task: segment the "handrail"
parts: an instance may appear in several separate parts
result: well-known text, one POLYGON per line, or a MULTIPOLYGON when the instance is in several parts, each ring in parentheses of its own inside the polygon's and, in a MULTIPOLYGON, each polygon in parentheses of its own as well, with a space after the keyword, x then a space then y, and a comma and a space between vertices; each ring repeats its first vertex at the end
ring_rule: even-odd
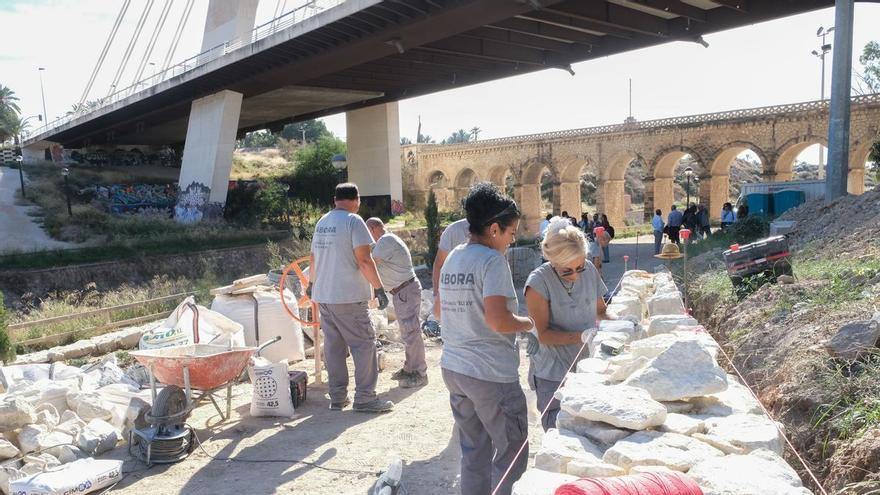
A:
MULTIPOLYGON (((476 146, 497 145, 520 143, 527 141, 546 140, 587 136, 632 131, 648 130, 679 125, 702 124, 713 122, 785 114, 789 115, 813 111, 826 111, 830 104, 828 100, 817 100, 805 102, 769 106, 658 119, 565 130, 489 139, 465 143, 447 144, 421 144, 415 145, 424 148, 428 148, 432 151, 452 151, 476 146)), ((880 93, 851 97, 851 105, 880 105, 880 93)))
POLYGON ((162 71, 142 79, 99 100, 98 105, 87 109, 75 111, 51 122, 47 122, 43 126, 21 133, 23 140, 38 135, 65 124, 75 119, 98 111, 129 96, 156 86, 167 80, 185 73, 219 58, 227 54, 289 28, 306 20, 323 10, 341 5, 348 0, 309 0, 289 12, 256 27, 246 36, 233 39, 197 54, 162 71))

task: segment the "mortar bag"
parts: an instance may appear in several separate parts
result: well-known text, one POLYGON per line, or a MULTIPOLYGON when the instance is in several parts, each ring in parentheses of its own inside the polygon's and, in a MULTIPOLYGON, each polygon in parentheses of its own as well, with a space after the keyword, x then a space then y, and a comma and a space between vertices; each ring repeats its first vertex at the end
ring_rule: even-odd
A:
MULTIPOLYGON (((278 336, 282 336, 282 340, 261 350, 261 355, 274 363, 283 359, 293 362, 305 359, 304 337, 300 323, 289 316, 284 309, 280 293, 276 290, 257 290, 251 294, 235 295, 217 295, 212 302, 210 309, 243 326, 245 345, 256 347, 278 336)), ((297 302, 292 292, 285 289, 285 299, 291 308, 297 308, 297 302)))
MULTIPOLYGON (((191 306, 194 302, 194 298, 190 296, 183 301, 171 314, 166 320, 157 327, 144 333, 139 343, 139 349, 155 349, 167 347, 188 345, 194 343, 194 314, 191 306)), ((230 342, 233 347, 241 347, 245 346, 243 327, 237 323, 216 312, 202 306, 197 306, 198 316, 199 343, 227 346, 230 342)))
POLYGON ((122 477, 122 460, 117 460, 85 458, 36 474, 9 481, 9 493, 17 495, 52 495, 85 494, 106 488, 118 482, 122 477))
POLYGON ((294 416, 294 408, 289 386, 288 362, 284 360, 274 363, 262 357, 253 357, 247 372, 253 385, 253 394, 250 409, 251 416, 257 417, 266 416, 273 416, 290 418, 294 416))

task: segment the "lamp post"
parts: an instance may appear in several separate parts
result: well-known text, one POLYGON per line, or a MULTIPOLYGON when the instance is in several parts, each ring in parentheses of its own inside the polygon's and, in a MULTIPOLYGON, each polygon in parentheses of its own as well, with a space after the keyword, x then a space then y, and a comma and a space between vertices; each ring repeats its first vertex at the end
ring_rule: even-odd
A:
POLYGON ((72 213, 70 196, 69 185, 69 178, 68 180, 69 172, 69 168, 65 167, 61 171, 63 178, 64 176, 65 193, 67 205, 68 214, 72 217, 72 213))
POLYGON ((333 166, 336 170, 339 175, 339 182, 342 183, 347 182, 347 161, 345 155, 341 154, 337 154, 332 157, 331 162, 333 166))
POLYGON ((684 169, 684 173, 687 179, 686 192, 687 201, 686 199, 685 209, 690 208, 690 189, 691 179, 693 175, 693 170, 690 166, 684 169))
POLYGON ((43 108, 43 118, 45 118, 48 123, 48 114, 46 108, 45 96, 44 91, 42 75, 42 71, 47 70, 43 67, 39 67, 38 70, 40 82, 42 102, 43 108))
POLYGON ((15 159, 18 163, 19 172, 21 187, 21 191, 22 197, 26 199, 25 186, 23 176, 23 154, 21 150, 22 138, 21 133, 26 125, 28 120, 36 118, 41 122, 43 121, 43 117, 39 114, 30 116, 22 120, 18 135, 18 141, 19 153, 15 159))
MULTIPOLYGON (((816 33, 817 37, 821 37, 822 41, 819 50, 814 50, 810 53, 821 60, 821 72, 820 79, 821 83, 820 92, 820 100, 824 102, 825 98, 825 55, 830 52, 832 48, 832 44, 826 42, 826 36, 833 32, 836 29, 832 26, 826 30, 820 26, 816 33)), ((821 173, 824 167, 824 148, 820 143, 819 162, 819 172, 821 173)))
POLYGON ((23 176, 23 159, 22 155, 16 155, 15 159, 18 165, 20 180, 21 191, 22 197, 26 199, 25 186, 23 176))

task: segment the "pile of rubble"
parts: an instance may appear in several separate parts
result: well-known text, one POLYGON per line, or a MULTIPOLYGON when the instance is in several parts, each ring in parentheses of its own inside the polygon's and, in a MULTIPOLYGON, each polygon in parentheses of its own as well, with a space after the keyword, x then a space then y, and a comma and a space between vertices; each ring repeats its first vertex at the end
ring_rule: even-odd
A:
POLYGON ((545 495, 578 478, 619 476, 649 472, 675 471, 684 473, 700 485, 706 495, 809 494, 796 473, 782 457, 784 444, 778 424, 763 414, 761 406, 745 386, 718 365, 719 346, 697 321, 685 313, 681 296, 669 273, 663 272, 653 275, 640 270, 626 273, 608 311, 621 319, 602 322, 590 349, 590 358, 581 360, 555 396, 562 402, 556 428, 545 433, 533 467, 515 485, 513 495, 545 495))
POLYGON ((8 493, 8 482, 112 450, 134 425, 143 426, 143 415, 149 407, 150 394, 148 390, 141 391, 139 383, 128 376, 118 367, 114 356, 110 355, 102 361, 86 369, 75 368, 62 363, 18 365, 0 368, 0 492, 8 493))

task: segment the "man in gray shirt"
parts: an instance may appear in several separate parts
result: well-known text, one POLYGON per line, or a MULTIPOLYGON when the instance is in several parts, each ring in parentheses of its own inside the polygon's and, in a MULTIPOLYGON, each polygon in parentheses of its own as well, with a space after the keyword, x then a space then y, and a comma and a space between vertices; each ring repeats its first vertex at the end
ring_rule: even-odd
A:
POLYGON ((367 220, 366 224, 375 242, 372 253, 385 289, 392 295, 393 303, 405 348, 405 361, 402 369, 392 374, 392 379, 400 381, 401 388, 411 388, 423 386, 428 383, 424 344, 420 329, 419 312, 421 304, 421 285, 415 274, 410 252, 407 246, 397 235, 386 231, 385 226, 381 219, 373 217, 367 220))
POLYGON ((393 408, 393 402, 378 398, 375 390, 378 377, 378 362, 375 344, 375 333, 368 315, 368 301, 374 296, 379 300, 379 309, 384 309, 388 302, 370 250, 372 239, 362 218, 356 214, 360 205, 358 189, 352 182, 336 185, 335 196, 336 208, 322 217, 317 223, 311 245, 309 294, 314 302, 318 303, 325 340, 324 353, 329 382, 330 410, 341 410, 348 405, 348 372, 346 354, 349 349, 355 365, 355 392, 353 410, 363 412, 386 412, 393 408))

